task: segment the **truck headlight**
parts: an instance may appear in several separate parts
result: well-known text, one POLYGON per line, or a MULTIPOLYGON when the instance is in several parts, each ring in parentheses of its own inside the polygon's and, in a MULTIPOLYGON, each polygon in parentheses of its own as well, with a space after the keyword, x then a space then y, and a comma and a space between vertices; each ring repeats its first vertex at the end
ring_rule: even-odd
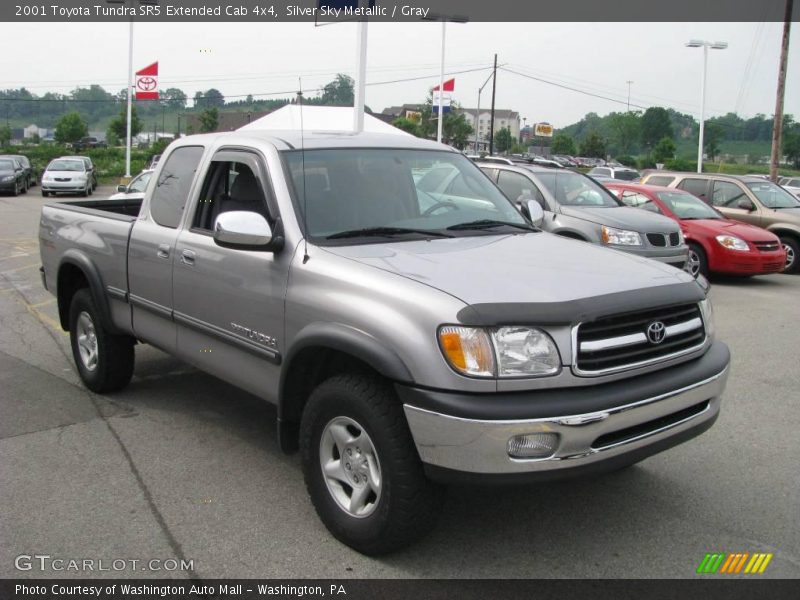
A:
POLYGON ((707 298, 699 302, 699 306, 705 326, 707 336, 713 339, 715 332, 715 327, 713 309, 710 299, 707 298))
POLYGON ((525 327, 503 327, 492 333, 492 337, 496 353, 499 377, 514 377, 551 375, 559 371, 561 362, 557 347, 549 335, 540 329, 525 327))
POLYGON ((642 245, 641 237, 637 232, 618 229, 602 225, 601 228, 601 239, 604 244, 621 245, 629 245, 638 246, 642 245))
POLYGON ((485 377, 493 377, 495 372, 494 355, 488 334, 483 329, 457 326, 445 326, 440 328, 438 337, 442 351, 449 364, 457 371, 466 375, 485 377))
POLYGON ((716 236, 716 240, 724 247, 731 250, 744 251, 749 251, 750 249, 747 243, 743 240, 737 237, 729 235, 720 235, 716 236))
POLYGON ((484 329, 458 326, 444 326, 440 328, 438 336, 441 349, 448 363, 458 372, 465 375, 487 378, 535 377, 553 375, 561 369, 560 356, 556 345, 549 335, 540 329, 528 327, 503 327, 488 332, 484 329))

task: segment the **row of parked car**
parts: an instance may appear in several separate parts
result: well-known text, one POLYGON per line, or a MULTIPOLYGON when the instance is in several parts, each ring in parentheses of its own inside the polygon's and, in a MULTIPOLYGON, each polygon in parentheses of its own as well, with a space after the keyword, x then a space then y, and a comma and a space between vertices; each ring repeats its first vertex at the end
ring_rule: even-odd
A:
POLYGON ((797 272, 800 265, 797 260, 800 237, 800 202, 783 188, 762 178, 657 171, 646 174, 638 184, 639 174, 623 167, 596 167, 587 176, 569 169, 555 169, 522 161, 492 159, 475 161, 508 197, 522 207, 531 199, 540 204, 545 214, 541 227, 553 233, 602 245, 684 268, 696 276, 720 273, 746 276, 780 272, 797 272))
POLYGON ((36 174, 32 165, 27 157, 23 155, 10 155, 0 155, 0 192, 10 193, 15 196, 27 192, 27 190, 36 185, 37 181, 36 174))

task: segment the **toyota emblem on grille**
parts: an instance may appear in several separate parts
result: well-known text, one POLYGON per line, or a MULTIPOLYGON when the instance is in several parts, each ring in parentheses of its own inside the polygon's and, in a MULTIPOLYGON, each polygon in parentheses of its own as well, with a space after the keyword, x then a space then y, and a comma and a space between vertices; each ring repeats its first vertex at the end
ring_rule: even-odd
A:
POLYGON ((666 328, 663 322, 658 321, 654 321, 647 327, 646 334, 649 341, 653 344, 659 344, 663 342, 666 336, 666 328))

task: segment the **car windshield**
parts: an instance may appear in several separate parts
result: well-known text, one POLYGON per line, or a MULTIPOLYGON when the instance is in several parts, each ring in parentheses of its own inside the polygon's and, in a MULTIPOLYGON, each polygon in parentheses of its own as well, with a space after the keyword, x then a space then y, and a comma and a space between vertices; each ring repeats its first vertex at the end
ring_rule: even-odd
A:
POLYGON ((560 205, 593 208, 618 207, 622 204, 609 192, 589 177, 569 171, 545 173, 534 172, 535 176, 547 189, 560 205))
POLYGON ((55 160, 49 164, 47 170, 50 171, 84 171, 85 167, 83 161, 77 160, 55 160))
POLYGON ((763 205, 768 208, 778 209, 787 208, 800 208, 800 201, 794 198, 792 195, 782 188, 768 181, 762 182, 750 182, 745 185, 752 191, 763 205))
POLYGON ((9 160, 0 160, 0 171, 14 171, 15 167, 13 161, 9 160))
POLYGON ((681 219, 693 220, 704 219, 720 219, 725 218, 704 202, 689 193, 673 192, 657 192, 656 195, 660 201, 664 203, 671 212, 681 219))
POLYGON ((309 237, 315 241, 345 239, 350 243, 359 239, 373 243, 387 238, 412 239, 493 233, 518 233, 531 228, 517 210, 476 166, 462 155, 450 152, 400 149, 363 149, 357 148, 283 152, 283 156, 292 178, 295 204, 300 220, 305 222, 309 237))
POLYGON ((616 170, 614 174, 614 178, 620 180, 631 181, 639 178, 640 174, 636 171, 630 170, 616 170))

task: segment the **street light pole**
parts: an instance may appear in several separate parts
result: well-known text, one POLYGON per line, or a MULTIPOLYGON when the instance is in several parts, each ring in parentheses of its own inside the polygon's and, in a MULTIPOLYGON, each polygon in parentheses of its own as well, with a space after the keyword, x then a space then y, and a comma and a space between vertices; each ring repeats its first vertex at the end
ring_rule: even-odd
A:
POLYGON ((701 107, 699 129, 698 156, 697 163, 697 172, 702 174, 703 160, 704 136, 705 106, 706 78, 707 67, 708 49, 724 49, 728 46, 727 42, 710 42, 702 40, 691 40, 685 45, 692 48, 699 47, 703 47, 703 64, 701 82, 701 107))

